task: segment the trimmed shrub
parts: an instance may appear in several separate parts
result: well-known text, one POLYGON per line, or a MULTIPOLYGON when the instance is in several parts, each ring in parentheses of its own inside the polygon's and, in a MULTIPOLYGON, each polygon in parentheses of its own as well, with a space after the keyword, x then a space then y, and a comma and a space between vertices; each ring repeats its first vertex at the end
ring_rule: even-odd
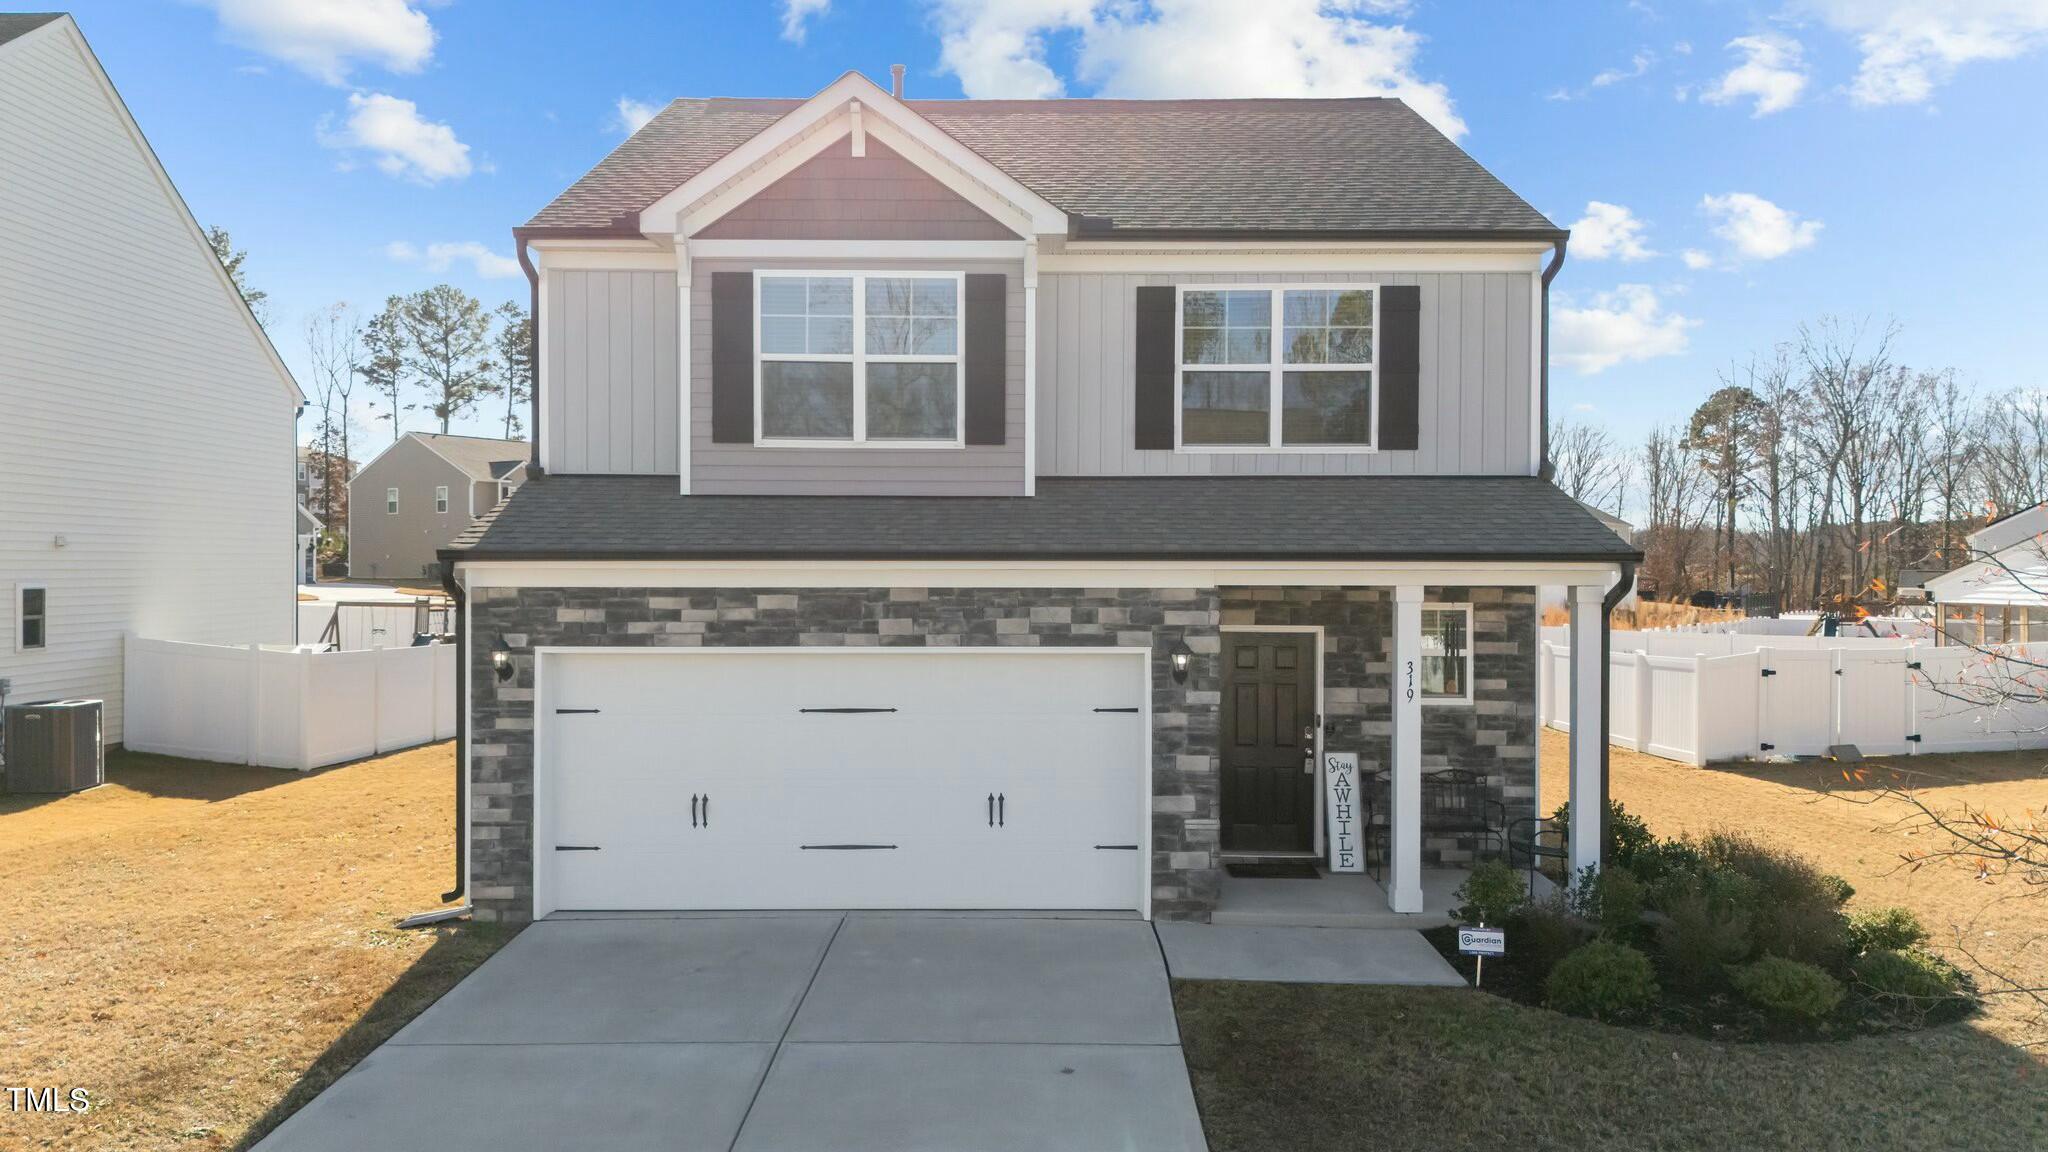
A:
POLYGON ((1647 897, 1646 888, 1629 869, 1611 865, 1604 871, 1583 876, 1572 892, 1571 907, 1576 914, 1599 927, 1600 932, 1630 943, 1640 928, 1647 897))
POLYGON ((1926 1009, 1964 996, 1962 974, 1946 961, 1917 950, 1880 949, 1865 952, 1854 961, 1853 970, 1858 986, 1873 998, 1894 1007, 1915 1007, 1926 1009))
POLYGON ((1727 966, 1741 961, 1751 952, 1747 915, 1739 909, 1712 899, 1703 888, 1669 899, 1661 910, 1664 916, 1656 931, 1656 946, 1665 971, 1674 984, 1695 991, 1717 986, 1724 980, 1727 966))
POLYGON ((1689 839, 1681 839, 1656 841, 1636 854, 1626 867, 1646 884, 1654 888, 1668 876, 1676 874, 1695 874, 1704 870, 1704 860, 1697 845, 1689 839))
POLYGON ((1814 965, 1777 956, 1766 956, 1756 962, 1733 969, 1730 974, 1732 982, 1745 999, 1770 1015, 1781 1024, 1804 1028, 1815 1026, 1827 1018, 1841 1002, 1844 992, 1841 983, 1814 965))
MULTIPOLYGON (((1610 864, 1632 868, 1643 854, 1655 850, 1659 842, 1641 818, 1627 812, 1620 803, 1609 799, 1604 859, 1610 864)), ((1556 809, 1552 818, 1557 827, 1569 828, 1570 804, 1566 802, 1556 809)))
POLYGON ((1536 981, 1545 980, 1560 961, 1593 938, 1592 928, 1569 912, 1562 898, 1555 896, 1545 901, 1526 903, 1511 913, 1508 924, 1508 934, 1517 962, 1526 965, 1536 981))
POLYGON ((1901 907, 1888 907, 1851 914, 1849 920, 1849 939, 1852 950, 1858 953, 1881 951, 1897 952, 1912 948, 1927 939, 1927 933, 1915 914, 1901 907))
MULTIPOLYGON (((1742 910, 1748 918, 1751 943, 1756 952, 1825 967, 1839 968, 1849 951, 1847 918, 1840 913, 1840 897, 1847 884, 1824 874, 1797 854, 1766 846, 1739 834, 1715 833, 1702 842, 1702 853, 1711 871, 1740 876, 1751 890, 1744 898, 1730 899, 1731 905, 1742 910)), ((1728 886, 1728 877, 1716 877, 1715 885, 1728 886)))
POLYGON ((1464 921, 1497 925, 1505 922, 1512 911, 1527 899, 1525 883, 1521 873, 1502 861, 1490 860, 1476 864, 1456 894, 1461 905, 1457 913, 1464 921))
POLYGON ((1604 1020, 1617 1020, 1642 1013, 1655 1002, 1658 991, 1651 962, 1641 951, 1604 938, 1584 945, 1556 963, 1545 983, 1546 998, 1551 1007, 1564 1012, 1604 1020))

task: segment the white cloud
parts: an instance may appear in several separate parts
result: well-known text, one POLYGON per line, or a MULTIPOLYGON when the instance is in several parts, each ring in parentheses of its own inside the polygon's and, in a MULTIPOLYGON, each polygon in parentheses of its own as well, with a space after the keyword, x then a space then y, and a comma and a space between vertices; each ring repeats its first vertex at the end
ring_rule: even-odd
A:
POLYGON ((1446 87, 1416 74, 1423 36, 1386 19, 1406 12, 1405 4, 1371 0, 1268 0, 1252 6, 1237 0, 1156 0, 1143 7, 1120 0, 935 0, 943 68, 958 76, 968 97, 1043 98, 1065 94, 1065 85, 1046 57, 1057 39, 1071 40, 1078 79, 1106 98, 1398 96, 1447 135, 1456 138, 1468 131, 1446 87))
POLYGON ((1687 268, 1696 271, 1712 267, 1714 261, 1710 254, 1700 249, 1688 248, 1681 253, 1681 260, 1687 268))
POLYGON ((636 132, 654 118, 662 109, 659 105, 646 103, 621 95, 616 104, 616 126, 628 135, 636 132))
POLYGON ((1795 39, 1769 33, 1735 38, 1726 47, 1742 55, 1743 60, 1700 94, 1704 103, 1725 104, 1747 99, 1754 100, 1752 116, 1761 117, 1789 108, 1799 100, 1808 82, 1802 47, 1795 39))
POLYGON ((1814 245, 1823 226, 1819 220, 1801 220, 1796 213, 1750 193, 1731 193, 1723 195, 1706 195, 1701 202, 1702 209, 1715 221, 1714 232, 1728 242, 1740 257, 1756 260, 1771 260, 1814 245))
POLYGON ((413 102, 382 93, 350 93, 349 114, 339 130, 332 127, 331 118, 322 122, 320 141, 330 148, 367 151, 374 154, 376 166, 387 174, 426 183, 466 177, 474 170, 467 145, 460 142, 450 126, 424 119, 413 102))
POLYGON ((1570 225, 1572 251, 1574 255, 1593 260, 1617 259, 1627 262, 1644 260, 1657 255, 1647 245, 1643 224, 1627 207, 1598 201, 1590 201, 1582 218, 1570 225))
POLYGON ((1640 50, 1633 55, 1630 67, 1626 69, 1609 69, 1596 74, 1590 82, 1592 87, 1605 87, 1627 80, 1641 77, 1649 71, 1656 59, 1655 54, 1646 50, 1640 50))
POLYGON ((804 42, 807 30, 807 23, 811 18, 828 14, 832 0, 782 0, 782 38, 793 43, 800 44, 804 42))
POLYGON ((522 271, 516 259, 498 254, 482 243, 473 241, 431 243, 423 250, 406 241, 392 241, 385 246, 386 258, 399 263, 418 263, 431 272, 442 273, 458 262, 467 262, 478 277, 490 279, 507 278, 520 275, 522 271))
POLYGON ((1911 104, 1928 100, 1937 86, 1950 80, 1961 66, 1974 62, 2017 59, 2048 47, 2048 3, 2035 0, 1812 0, 1806 5, 1833 29, 1855 36, 1863 58, 1850 89, 1852 100, 1865 105, 1911 104))
POLYGON ((228 40, 292 65, 329 84, 343 84, 355 64, 362 61, 394 72, 415 73, 432 58, 436 35, 427 16, 406 0, 210 0, 228 40))
POLYGON ((1593 375, 1622 363, 1683 354, 1689 346, 1688 331, 1700 323, 1681 314, 1665 312, 1653 287, 1626 283, 1612 291, 1597 294, 1590 305, 1579 309, 1561 304, 1552 314, 1553 357, 1559 364, 1582 374, 1593 375))

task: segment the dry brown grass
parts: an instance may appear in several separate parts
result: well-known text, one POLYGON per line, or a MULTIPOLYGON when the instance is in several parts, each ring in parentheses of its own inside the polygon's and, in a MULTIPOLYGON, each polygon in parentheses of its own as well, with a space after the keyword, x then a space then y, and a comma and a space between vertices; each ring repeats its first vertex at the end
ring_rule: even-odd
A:
MULTIPOLYGON (((1743 613, 1737 610, 1695 608, 1688 605, 1656 601, 1642 601, 1633 607, 1617 609, 1611 616, 1611 626, 1617 630, 1637 630, 1718 622, 1743 618, 1743 613)), ((1569 610, 1562 606, 1555 606, 1544 610, 1542 622, 1545 627, 1569 624, 1569 610)))
POLYGON ((402 933, 391 926, 400 916, 433 907, 452 875, 452 745, 442 744, 305 775, 136 755, 113 756, 108 786, 67 798, 0 797, 0 1084, 89 1089, 95 1107, 81 1116, 0 1112, 0 1148, 154 1149, 227 1148, 262 1131, 346 1068, 501 944, 505 934, 473 925, 402 933))
MULTIPOLYGON (((1925 832, 1914 837, 1892 827, 1912 810, 1902 801, 1873 799, 1877 782, 1896 777, 1936 811, 1968 804, 1996 814, 2040 810, 2048 800, 2048 752, 1982 753, 1874 759, 1868 762, 1868 784, 1850 783, 1834 763, 1765 764, 1733 763, 1697 768, 1616 747, 1610 757, 1611 795, 1663 837, 1731 828, 1802 854, 1855 885, 1851 910, 1897 905, 1917 913, 1939 946, 1968 971, 1973 966, 1955 951, 1960 942, 1989 968, 2016 976, 2038 987, 2048 984, 2048 894, 2015 878, 1986 881, 1962 867, 1930 864, 1917 870, 1903 865, 1902 854, 1932 847, 1925 832)), ((2010 1042, 2042 1044, 2048 1040, 2021 1001, 1994 997, 1988 1012, 1971 1024, 2010 1042)), ((1567 797, 1568 739, 1563 733, 1543 730, 1543 811, 1550 812, 1567 797)), ((1996 982, 1977 976, 1987 991, 1996 982)))

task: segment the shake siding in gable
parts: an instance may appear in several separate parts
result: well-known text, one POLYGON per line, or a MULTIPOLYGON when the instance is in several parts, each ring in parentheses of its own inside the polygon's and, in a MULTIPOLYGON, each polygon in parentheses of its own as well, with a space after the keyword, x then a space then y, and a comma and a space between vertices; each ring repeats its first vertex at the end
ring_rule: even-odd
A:
POLYGON ((295 631, 294 403, 288 388, 180 207, 153 168, 62 21, 0 47, 0 453, 0 676, 12 679, 12 702, 88 695, 106 700, 106 739, 122 739, 122 634, 218 644, 290 643, 295 631), (48 585, 48 648, 15 652, 14 589, 25 580, 48 585))
POLYGON ((1038 338, 1037 467, 1039 475, 1291 474, 1532 474, 1537 466, 1531 450, 1533 369, 1531 356, 1533 275, 1517 273, 1334 274, 1138 274, 1060 273, 1040 277, 1038 338), (1185 453, 1134 449, 1132 384, 1136 365, 1133 313, 1137 286, 1185 283, 1347 283, 1416 284, 1421 291, 1419 435, 1417 451, 1366 453, 1185 453))

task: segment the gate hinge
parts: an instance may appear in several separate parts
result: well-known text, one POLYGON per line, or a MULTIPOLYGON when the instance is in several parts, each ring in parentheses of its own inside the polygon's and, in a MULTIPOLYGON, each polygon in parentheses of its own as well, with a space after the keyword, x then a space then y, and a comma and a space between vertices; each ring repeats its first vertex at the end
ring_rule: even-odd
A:
POLYGON ((1833 670, 1833 674, 1837 676, 1841 676, 1845 673, 1843 669, 1838 668, 1833 670))
POLYGON ((1770 751, 1775 749, 1775 744, 1764 742, 1759 745, 1761 751, 1770 751))
POLYGON ((1918 743, 1922 741, 1922 735, 1918 733, 1914 733, 1906 736, 1906 741, 1912 743, 1918 743))
POLYGON ((1922 663, 1918 661, 1910 661, 1906 663, 1905 667, 1910 670, 1922 670, 1922 663))
POLYGON ((1777 674, 1776 669, 1764 668, 1759 671, 1762 677, 1770 677, 1777 674))

